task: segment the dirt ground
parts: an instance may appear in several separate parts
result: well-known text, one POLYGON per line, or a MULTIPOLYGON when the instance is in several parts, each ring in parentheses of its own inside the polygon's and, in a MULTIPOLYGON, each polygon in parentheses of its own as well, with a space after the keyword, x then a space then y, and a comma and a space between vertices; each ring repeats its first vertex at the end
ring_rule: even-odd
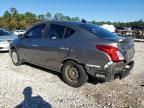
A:
POLYGON ((90 81, 81 87, 79 88, 73 88, 65 84, 62 80, 60 74, 52 71, 28 64, 26 64, 19 66, 14 66, 7 52, 3 53, 0 53, 0 108, 12 108, 17 107, 21 105, 25 105, 25 108, 29 105, 33 108, 144 108, 144 43, 140 42, 136 42, 135 47, 136 53, 134 58, 135 62, 135 65, 129 76, 121 80, 117 79, 111 82, 97 83, 94 81, 90 81))

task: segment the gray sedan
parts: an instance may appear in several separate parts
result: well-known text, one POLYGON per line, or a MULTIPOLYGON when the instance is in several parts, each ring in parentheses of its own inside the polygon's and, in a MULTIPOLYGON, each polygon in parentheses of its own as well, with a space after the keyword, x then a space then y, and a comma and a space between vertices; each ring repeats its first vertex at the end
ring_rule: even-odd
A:
POLYGON ((50 21, 52 22, 46 22, 37 24, 28 30, 25 34, 14 40, 10 44, 10 55, 14 64, 18 66, 25 62, 29 62, 46 68, 52 69, 56 71, 61 72, 64 81, 69 85, 74 87, 78 87, 84 84, 88 80, 89 76, 92 76, 98 78, 104 79, 104 81, 110 81, 118 77, 123 78, 127 76, 134 65, 133 57, 135 52, 134 49, 134 39, 130 38, 118 36, 100 27, 93 24, 87 23, 85 21, 79 22, 50 21))
POLYGON ((12 40, 16 38, 16 36, 15 36, 9 32, 4 30, 0 29, 0 51, 8 51, 9 49, 9 44, 12 40))

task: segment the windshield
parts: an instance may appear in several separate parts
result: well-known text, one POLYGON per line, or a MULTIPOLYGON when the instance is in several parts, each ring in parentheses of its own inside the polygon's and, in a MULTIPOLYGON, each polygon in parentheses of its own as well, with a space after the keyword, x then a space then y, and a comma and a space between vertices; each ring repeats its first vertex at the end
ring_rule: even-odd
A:
POLYGON ((117 37, 117 35, 112 33, 112 32, 107 31, 107 30, 93 24, 82 24, 79 26, 90 32, 99 37, 117 37))
POLYGON ((6 31, 2 30, 0 30, 0 36, 5 36, 10 35, 10 33, 6 31))

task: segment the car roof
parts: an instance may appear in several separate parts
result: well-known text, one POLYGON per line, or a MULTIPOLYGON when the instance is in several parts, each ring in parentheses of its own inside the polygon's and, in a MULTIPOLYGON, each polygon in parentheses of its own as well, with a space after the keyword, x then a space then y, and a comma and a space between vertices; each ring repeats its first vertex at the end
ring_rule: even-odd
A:
POLYGON ((85 23, 76 21, 48 21, 44 22, 41 22, 36 24, 37 26, 37 24, 50 23, 60 24, 65 25, 73 25, 77 26, 82 24, 86 24, 85 23))

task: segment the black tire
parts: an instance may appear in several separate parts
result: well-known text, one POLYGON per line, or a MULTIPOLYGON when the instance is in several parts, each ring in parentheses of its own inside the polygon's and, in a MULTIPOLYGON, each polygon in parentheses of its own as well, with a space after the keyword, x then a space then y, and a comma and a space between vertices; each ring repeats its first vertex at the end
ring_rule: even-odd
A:
POLYGON ((61 72, 62 70, 63 81, 64 79, 65 83, 73 87, 78 87, 82 86, 86 81, 87 83, 88 77, 88 75, 87 75, 85 70, 82 65, 76 63, 72 61, 69 61, 65 62, 63 66, 61 72))
POLYGON ((20 57, 16 49, 12 49, 11 54, 11 58, 13 63, 17 66, 21 65, 23 63, 21 59, 20 58, 20 57), (15 62, 14 57, 14 55, 17 59, 15 62))

